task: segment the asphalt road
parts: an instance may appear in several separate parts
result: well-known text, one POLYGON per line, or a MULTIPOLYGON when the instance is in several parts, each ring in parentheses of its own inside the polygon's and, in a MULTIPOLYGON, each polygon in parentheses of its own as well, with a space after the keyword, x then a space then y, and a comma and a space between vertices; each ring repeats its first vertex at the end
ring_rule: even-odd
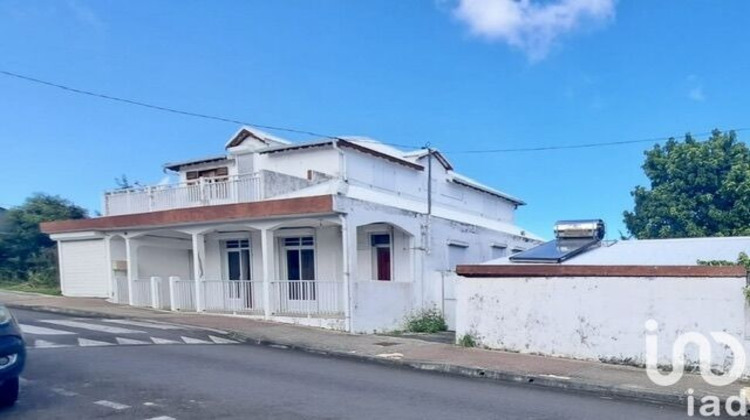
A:
POLYGON ((1 418, 60 419, 318 419, 567 419, 664 419, 685 418, 684 409, 612 400, 520 385, 501 384, 484 380, 461 378, 339 359, 287 350, 233 342, 220 332, 136 322, 72 317, 18 310, 14 312, 25 329, 30 348, 20 399, 16 406, 0 412, 1 418))

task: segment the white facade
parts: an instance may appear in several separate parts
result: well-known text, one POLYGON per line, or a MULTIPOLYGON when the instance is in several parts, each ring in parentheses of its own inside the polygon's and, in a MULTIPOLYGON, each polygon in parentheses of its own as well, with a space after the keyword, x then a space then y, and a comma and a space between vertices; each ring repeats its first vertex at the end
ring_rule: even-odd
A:
POLYGON ((104 194, 104 217, 49 231, 60 244, 64 295, 112 296, 121 302, 182 310, 214 311, 358 332, 400 329, 407 312, 434 305, 444 310, 452 326, 455 303, 451 282, 443 279, 458 263, 476 263, 535 245, 540 239, 514 225, 514 213, 522 201, 456 174, 438 151, 403 152, 369 139, 336 139, 296 145, 245 127, 228 141, 226 155, 164 166, 179 180, 176 184, 129 188, 104 194), (86 268, 90 273, 74 281, 81 269, 64 270, 85 262, 67 248, 81 234, 97 236, 103 257, 86 268), (273 213, 280 205, 287 209, 305 198, 330 198, 331 206, 323 210, 294 209, 294 217, 273 213), (185 218, 184 208, 194 208, 202 219, 181 223, 173 213, 185 218), (260 213, 236 213, 243 203, 259 203, 260 213), (93 285, 94 272, 102 271, 99 284, 93 285))

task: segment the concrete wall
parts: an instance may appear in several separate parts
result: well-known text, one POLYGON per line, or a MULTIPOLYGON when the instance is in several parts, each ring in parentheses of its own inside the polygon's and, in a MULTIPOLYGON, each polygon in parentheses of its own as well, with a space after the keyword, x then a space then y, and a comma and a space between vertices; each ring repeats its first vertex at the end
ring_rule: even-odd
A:
POLYGON ((368 333, 397 330, 403 328, 405 318, 412 308, 412 283, 376 281, 359 281, 353 283, 352 291, 354 302, 353 332, 362 333, 368 333))
POLYGON ((263 188, 263 198, 268 199, 305 188, 313 184, 305 178, 301 178, 271 171, 264 170, 261 171, 263 182, 262 186, 263 188))
POLYGON ((312 170, 332 175, 339 175, 339 155, 337 151, 329 147, 322 147, 284 152, 264 154, 258 154, 258 165, 256 165, 256 171, 261 170, 265 170, 277 172, 290 175, 299 178, 307 178, 307 171, 312 170))
MULTIPOLYGON (((564 277, 560 278, 458 278, 456 287, 457 303, 457 337, 467 334, 475 335, 481 344, 491 348, 548 355, 634 364, 645 364, 645 322, 651 318, 659 322, 659 363, 671 364, 672 344, 679 334, 687 332, 709 333, 713 331, 724 331, 744 341, 746 303, 743 294, 745 278, 669 278, 564 277)), ((720 369, 731 364, 732 353, 709 338, 713 345, 712 361, 720 369)), ((697 363, 697 348, 688 345, 686 353, 688 363, 697 363)))
POLYGON ((188 249, 167 248, 163 246, 156 246, 142 245, 138 247, 138 278, 143 279, 147 279, 153 276, 158 276, 166 279, 171 276, 178 276, 183 279, 189 279, 191 272, 191 259, 188 249))

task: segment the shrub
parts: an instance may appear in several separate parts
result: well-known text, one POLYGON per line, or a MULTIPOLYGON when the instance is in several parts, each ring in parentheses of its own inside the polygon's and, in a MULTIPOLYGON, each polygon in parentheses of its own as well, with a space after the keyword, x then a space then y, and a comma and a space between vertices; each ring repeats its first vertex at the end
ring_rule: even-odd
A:
POLYGON ((447 325, 441 312, 436 308, 426 308, 417 311, 411 314, 406 317, 406 330, 410 332, 423 333, 434 333, 447 330, 447 325))
POLYGON ((478 341, 474 335, 467 333, 462 336, 458 341, 457 345, 464 347, 471 347, 469 348, 477 347, 478 343, 478 341))

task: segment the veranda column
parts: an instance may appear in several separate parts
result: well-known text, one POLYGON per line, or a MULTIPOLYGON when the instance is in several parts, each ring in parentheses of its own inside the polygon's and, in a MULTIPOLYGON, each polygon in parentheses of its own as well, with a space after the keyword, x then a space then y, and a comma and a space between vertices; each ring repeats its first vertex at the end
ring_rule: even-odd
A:
POLYGON ((202 292, 202 282, 205 280, 204 275, 205 251, 205 240, 203 234, 193 233, 192 236, 193 258, 193 270, 195 278, 195 295, 196 311, 201 313, 204 309, 204 304, 202 292))
POLYGON ((343 273, 343 284, 342 297, 344 314, 346 322, 346 328, 348 332, 354 332, 354 321, 353 317, 354 297, 354 281, 356 277, 357 269, 357 230, 346 216, 341 216, 343 273))
POLYGON ((273 262, 274 258, 273 241, 273 231, 268 229, 262 229, 260 233, 261 237, 261 250, 262 264, 263 286, 263 301, 264 315, 266 319, 270 318, 272 313, 271 302, 271 281, 273 281, 273 262))
POLYGON ((122 303, 118 295, 117 288, 115 281, 112 258, 111 249, 111 236, 107 235, 104 240, 105 244, 105 250, 107 265, 107 279, 110 286, 109 297, 116 303, 122 303))
POLYGON ((138 274, 137 249, 137 245, 134 239, 127 236, 125 238, 127 263, 128 297, 128 304, 132 306, 134 305, 134 299, 133 286, 138 274))

